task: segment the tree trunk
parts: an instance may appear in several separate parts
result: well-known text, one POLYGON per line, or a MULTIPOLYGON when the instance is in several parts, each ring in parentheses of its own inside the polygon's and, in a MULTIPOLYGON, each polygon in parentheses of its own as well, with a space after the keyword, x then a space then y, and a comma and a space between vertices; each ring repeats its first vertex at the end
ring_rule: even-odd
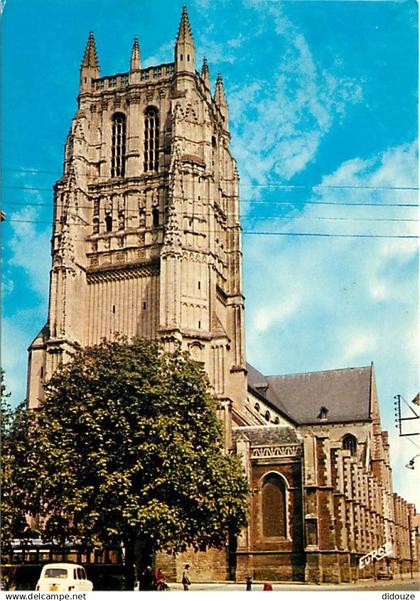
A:
MULTIPOLYGON (((134 560, 136 569, 137 577, 141 582, 141 577, 144 573, 147 567, 151 567, 154 573, 155 563, 155 554, 154 547, 153 543, 149 540, 141 537, 137 537, 135 541, 134 548, 134 560)), ((141 583, 140 586, 141 589, 141 583)))
POLYGON ((129 590, 133 592, 136 578, 135 571, 135 541, 133 538, 129 538, 124 541, 125 556, 124 557, 124 590, 129 590))

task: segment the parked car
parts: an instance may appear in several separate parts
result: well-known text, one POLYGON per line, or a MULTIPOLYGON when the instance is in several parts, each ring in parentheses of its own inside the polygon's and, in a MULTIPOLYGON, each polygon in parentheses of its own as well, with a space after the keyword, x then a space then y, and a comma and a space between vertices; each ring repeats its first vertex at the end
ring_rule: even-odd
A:
POLYGON ((37 591, 93 591, 93 583, 87 578, 85 569, 80 564, 68 563, 51 563, 43 566, 36 588, 37 591))

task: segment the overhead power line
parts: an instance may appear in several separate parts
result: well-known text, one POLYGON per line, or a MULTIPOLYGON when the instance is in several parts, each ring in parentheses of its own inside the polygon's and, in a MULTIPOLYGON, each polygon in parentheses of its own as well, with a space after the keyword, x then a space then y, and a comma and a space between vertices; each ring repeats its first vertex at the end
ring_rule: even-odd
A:
MULTIPOLYGON (((273 219, 317 221, 317 220, 338 221, 369 222, 419 222, 419 219, 413 218, 392 218, 346 217, 338 217, 334 216, 330 217, 324 216, 281 215, 270 215, 268 216, 262 216, 258 218, 252 217, 252 219, 260 220, 273 219)), ((33 203, 17 201, 7 201, 2 204, 11 205, 42 207, 54 207, 54 203, 33 203)), ((65 206, 65 207, 75 209, 76 205, 70 204, 56 203, 58 208, 65 206)), ((138 214, 138 209, 124 209, 124 213, 131 213, 138 214)), ((92 209, 92 205, 77 205, 78 209, 92 209)), ((182 213, 180 217, 191 217, 191 213, 182 213)), ((224 216, 234 216, 237 214, 226 212, 224 216)), ((242 216, 242 220, 246 220, 248 216, 242 216)))
MULTIPOLYGON (((342 206, 376 207, 411 207, 416 208, 418 207, 417 203, 378 203, 356 202, 328 201, 305 201, 300 204, 305 205, 319 205, 342 206)), ((293 206, 296 204, 295 202, 271 199, 264 200, 240 199, 240 203, 265 204, 275 204, 293 206)))
POLYGON ((266 183, 268 184, 240 184, 241 187, 262 188, 266 189, 269 188, 296 189, 340 189, 359 190, 386 191, 390 190, 395 191, 415 191, 419 189, 418 187, 408 186, 375 186, 350 184, 346 185, 330 185, 324 184, 302 185, 266 183))
MULTIPOLYGON (((341 238, 374 238, 397 239, 418 239, 418 236, 412 235, 399 235, 365 234, 340 234, 311 232, 290 232, 268 231, 248 231, 244 230, 241 234, 246 235, 273 236, 320 237, 341 238)), ((22 223, 32 223, 53 225, 51 221, 28 220, 10 219, 9 222, 22 223)), ((86 224, 70 224, 74 226, 86 227, 86 224)), ((212 233, 219 233, 217 230, 209 232, 212 233)), ((201 233, 199 232, 190 232, 193 233, 201 233)))
POLYGON ((250 231, 241 232, 245 235, 277 236, 289 236, 320 237, 343 238, 375 238, 398 239, 418 239, 418 236, 410 235, 391 235, 369 234, 336 234, 312 232, 272 232, 250 231))
MULTIPOLYGON (((395 207, 404 208, 411 207, 418 208, 418 203, 383 203, 353 202, 331 201, 305 201, 300 204, 305 205, 319 205, 342 206, 378 207, 395 207)), ((297 201, 290 201, 274 199, 239 199, 240 204, 249 203, 256 205, 257 204, 274 204, 288 206, 295 206, 297 201)), ((25 190, 29 192, 34 191, 51 191, 50 188, 31 187, 23 186, 5 186, 4 189, 14 189, 25 190)))
MULTIPOLYGON (((243 188, 261 188, 268 189, 272 188, 309 190, 316 189, 338 189, 382 191, 417 191, 420 189, 416 186, 397 186, 349 184, 281 184, 274 182, 270 182, 261 184, 253 183, 241 183, 240 181, 239 186, 243 188)), ((16 169, 5 167, 3 171, 22 173, 45 174, 63 175, 62 171, 54 171, 35 169, 16 169)), ((96 176, 82 175, 88 179, 97 180, 104 179, 108 180, 109 176, 106 175, 102 176, 94 175, 96 176)))

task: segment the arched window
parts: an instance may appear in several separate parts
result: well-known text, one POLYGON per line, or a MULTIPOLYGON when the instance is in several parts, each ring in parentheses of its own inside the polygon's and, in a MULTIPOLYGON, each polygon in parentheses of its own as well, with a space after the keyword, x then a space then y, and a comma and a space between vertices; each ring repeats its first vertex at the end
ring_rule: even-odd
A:
POLYGON ((286 526, 286 488, 284 480, 276 474, 269 474, 264 480, 262 491, 262 515, 263 537, 286 537, 287 533, 286 526))
POLYGON ((111 177, 124 177, 125 173, 125 163, 126 141, 126 118, 124 114, 120 113, 115 113, 112 120, 112 145, 111 168, 111 177))
POLYGON ((159 210, 156 208, 155 207, 152 211, 153 228, 154 227, 158 227, 159 225, 159 210))
POLYGON ((356 455, 357 449, 357 441, 356 437, 351 434, 347 434, 343 437, 342 441, 342 445, 344 450, 348 450, 350 451, 352 456, 356 455))
POLYGON ((144 171, 158 171, 159 134, 159 117, 158 110, 154 107, 148 107, 145 112, 145 128, 144 151, 144 171))
POLYGON ((106 232, 112 232, 112 216, 109 214, 108 213, 105 217, 106 232))

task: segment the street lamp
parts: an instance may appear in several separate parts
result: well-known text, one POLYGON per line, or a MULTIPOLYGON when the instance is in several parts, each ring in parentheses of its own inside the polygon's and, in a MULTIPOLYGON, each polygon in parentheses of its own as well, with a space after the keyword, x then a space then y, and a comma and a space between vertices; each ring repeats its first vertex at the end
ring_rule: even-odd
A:
POLYGON ((420 456, 420 453, 416 455, 405 465, 406 468, 414 470, 415 468, 415 459, 420 456))

